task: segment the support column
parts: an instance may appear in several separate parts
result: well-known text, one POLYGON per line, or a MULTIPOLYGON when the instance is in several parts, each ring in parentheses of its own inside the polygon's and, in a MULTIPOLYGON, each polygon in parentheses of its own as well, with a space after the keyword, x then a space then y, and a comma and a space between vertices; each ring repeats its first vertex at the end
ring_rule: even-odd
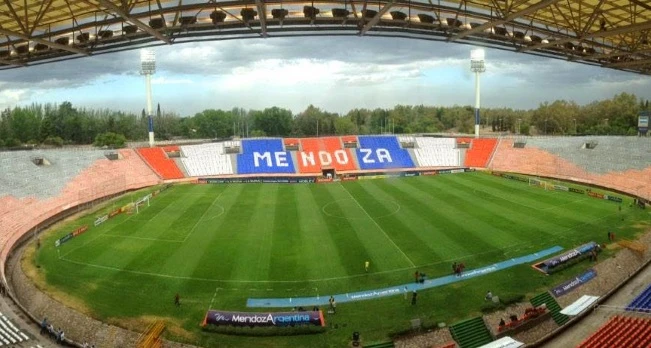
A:
POLYGON ((145 74, 146 86, 146 91, 147 107, 149 139, 149 146, 152 147, 154 146, 154 138, 153 115, 152 95, 151 80, 151 74, 145 74))
POLYGON ((478 71, 476 72, 475 73, 475 108, 474 112, 475 120, 475 138, 479 138, 480 116, 480 72, 478 71))

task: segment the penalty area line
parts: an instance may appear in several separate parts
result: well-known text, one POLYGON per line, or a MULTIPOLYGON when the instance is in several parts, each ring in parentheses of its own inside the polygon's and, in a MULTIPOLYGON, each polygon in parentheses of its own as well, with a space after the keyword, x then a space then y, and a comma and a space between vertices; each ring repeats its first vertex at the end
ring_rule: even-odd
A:
POLYGON ((220 287, 216 287, 215 291, 212 297, 210 304, 208 308, 208 312, 211 308, 212 309, 213 304, 218 292, 221 288, 220 287))

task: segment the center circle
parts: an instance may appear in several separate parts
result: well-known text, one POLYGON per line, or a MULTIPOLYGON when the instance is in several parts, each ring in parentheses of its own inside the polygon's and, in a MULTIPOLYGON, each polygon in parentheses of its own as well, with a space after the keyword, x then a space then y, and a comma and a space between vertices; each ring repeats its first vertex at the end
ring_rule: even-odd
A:
POLYGON ((353 198, 343 198, 326 203, 322 208, 322 212, 326 215, 331 217, 345 219, 368 219, 369 216, 374 219, 383 218, 396 214, 401 208, 400 204, 392 200, 380 199, 375 199, 371 204, 361 205, 353 198), (379 214, 375 212, 374 213, 375 207, 382 207, 390 212, 383 212, 379 214), (352 212, 356 210, 355 216, 347 216, 345 212, 352 212))

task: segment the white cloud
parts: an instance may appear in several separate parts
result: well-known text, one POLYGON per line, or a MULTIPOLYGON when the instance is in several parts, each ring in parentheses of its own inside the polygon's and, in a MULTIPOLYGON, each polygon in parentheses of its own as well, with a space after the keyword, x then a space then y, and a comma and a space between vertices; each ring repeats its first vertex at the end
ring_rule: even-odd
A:
POLYGON ((12 107, 17 104, 22 102, 28 100, 32 93, 29 89, 5 89, 0 92, 0 108, 5 109, 3 108, 12 107))
MULTIPOLYGON (((364 37, 298 37, 204 42, 155 47, 158 72, 152 82, 159 87, 154 90, 154 95, 164 96, 165 105, 173 106, 179 114, 188 115, 207 108, 259 108, 276 105, 299 111, 311 103, 328 110, 342 112, 354 107, 390 107, 396 104, 431 104, 436 105, 471 104, 473 100, 469 55, 472 46, 416 40, 364 37)), ((651 98, 651 82, 647 77, 570 62, 496 50, 486 50, 487 71, 482 78, 482 105, 533 108, 541 101, 568 98, 583 103, 625 91, 635 93, 644 98, 651 98)), ((1 104, 38 102, 44 93, 55 99, 63 97, 83 101, 86 106, 107 105, 114 107, 114 99, 133 101, 120 103, 120 107, 137 112, 141 109, 141 80, 129 79, 139 73, 139 50, 135 50, 90 57, 0 72, 1 104), (71 88, 75 88, 75 94, 69 94, 71 88), (87 95, 93 95, 96 99, 88 99, 87 95)))
POLYGON ((218 88, 222 90, 243 89, 264 85, 270 88, 296 86, 300 88, 308 88, 316 86, 327 87, 368 86, 376 86, 380 84, 401 82, 405 80, 413 80, 423 76, 424 71, 435 67, 454 66, 459 64, 459 60, 420 61, 404 62, 392 64, 373 64, 358 62, 347 62, 340 60, 302 59, 263 59, 233 68, 228 74, 222 75, 218 82, 218 88))
POLYGON ((171 78, 163 76, 159 77, 154 77, 151 81, 153 85, 175 85, 192 84, 193 82, 191 79, 187 78, 171 78))

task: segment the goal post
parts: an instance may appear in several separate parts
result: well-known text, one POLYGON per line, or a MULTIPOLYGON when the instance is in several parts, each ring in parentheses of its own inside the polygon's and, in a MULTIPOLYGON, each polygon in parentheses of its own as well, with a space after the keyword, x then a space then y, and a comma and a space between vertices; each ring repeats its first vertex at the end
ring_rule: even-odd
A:
POLYGON ((145 202, 148 208, 150 205, 150 197, 151 196, 147 195, 137 202, 135 203, 136 213, 137 215, 139 212, 139 208, 140 206, 145 204, 145 202))
POLYGON ((140 206, 145 204, 146 203, 149 208, 150 204, 150 200, 152 196, 151 192, 134 203, 136 211, 136 215, 137 213, 138 215, 140 206))
POLYGON ((529 186, 537 186, 546 190, 552 190, 554 189, 554 185, 546 181, 534 178, 529 178, 529 186))

